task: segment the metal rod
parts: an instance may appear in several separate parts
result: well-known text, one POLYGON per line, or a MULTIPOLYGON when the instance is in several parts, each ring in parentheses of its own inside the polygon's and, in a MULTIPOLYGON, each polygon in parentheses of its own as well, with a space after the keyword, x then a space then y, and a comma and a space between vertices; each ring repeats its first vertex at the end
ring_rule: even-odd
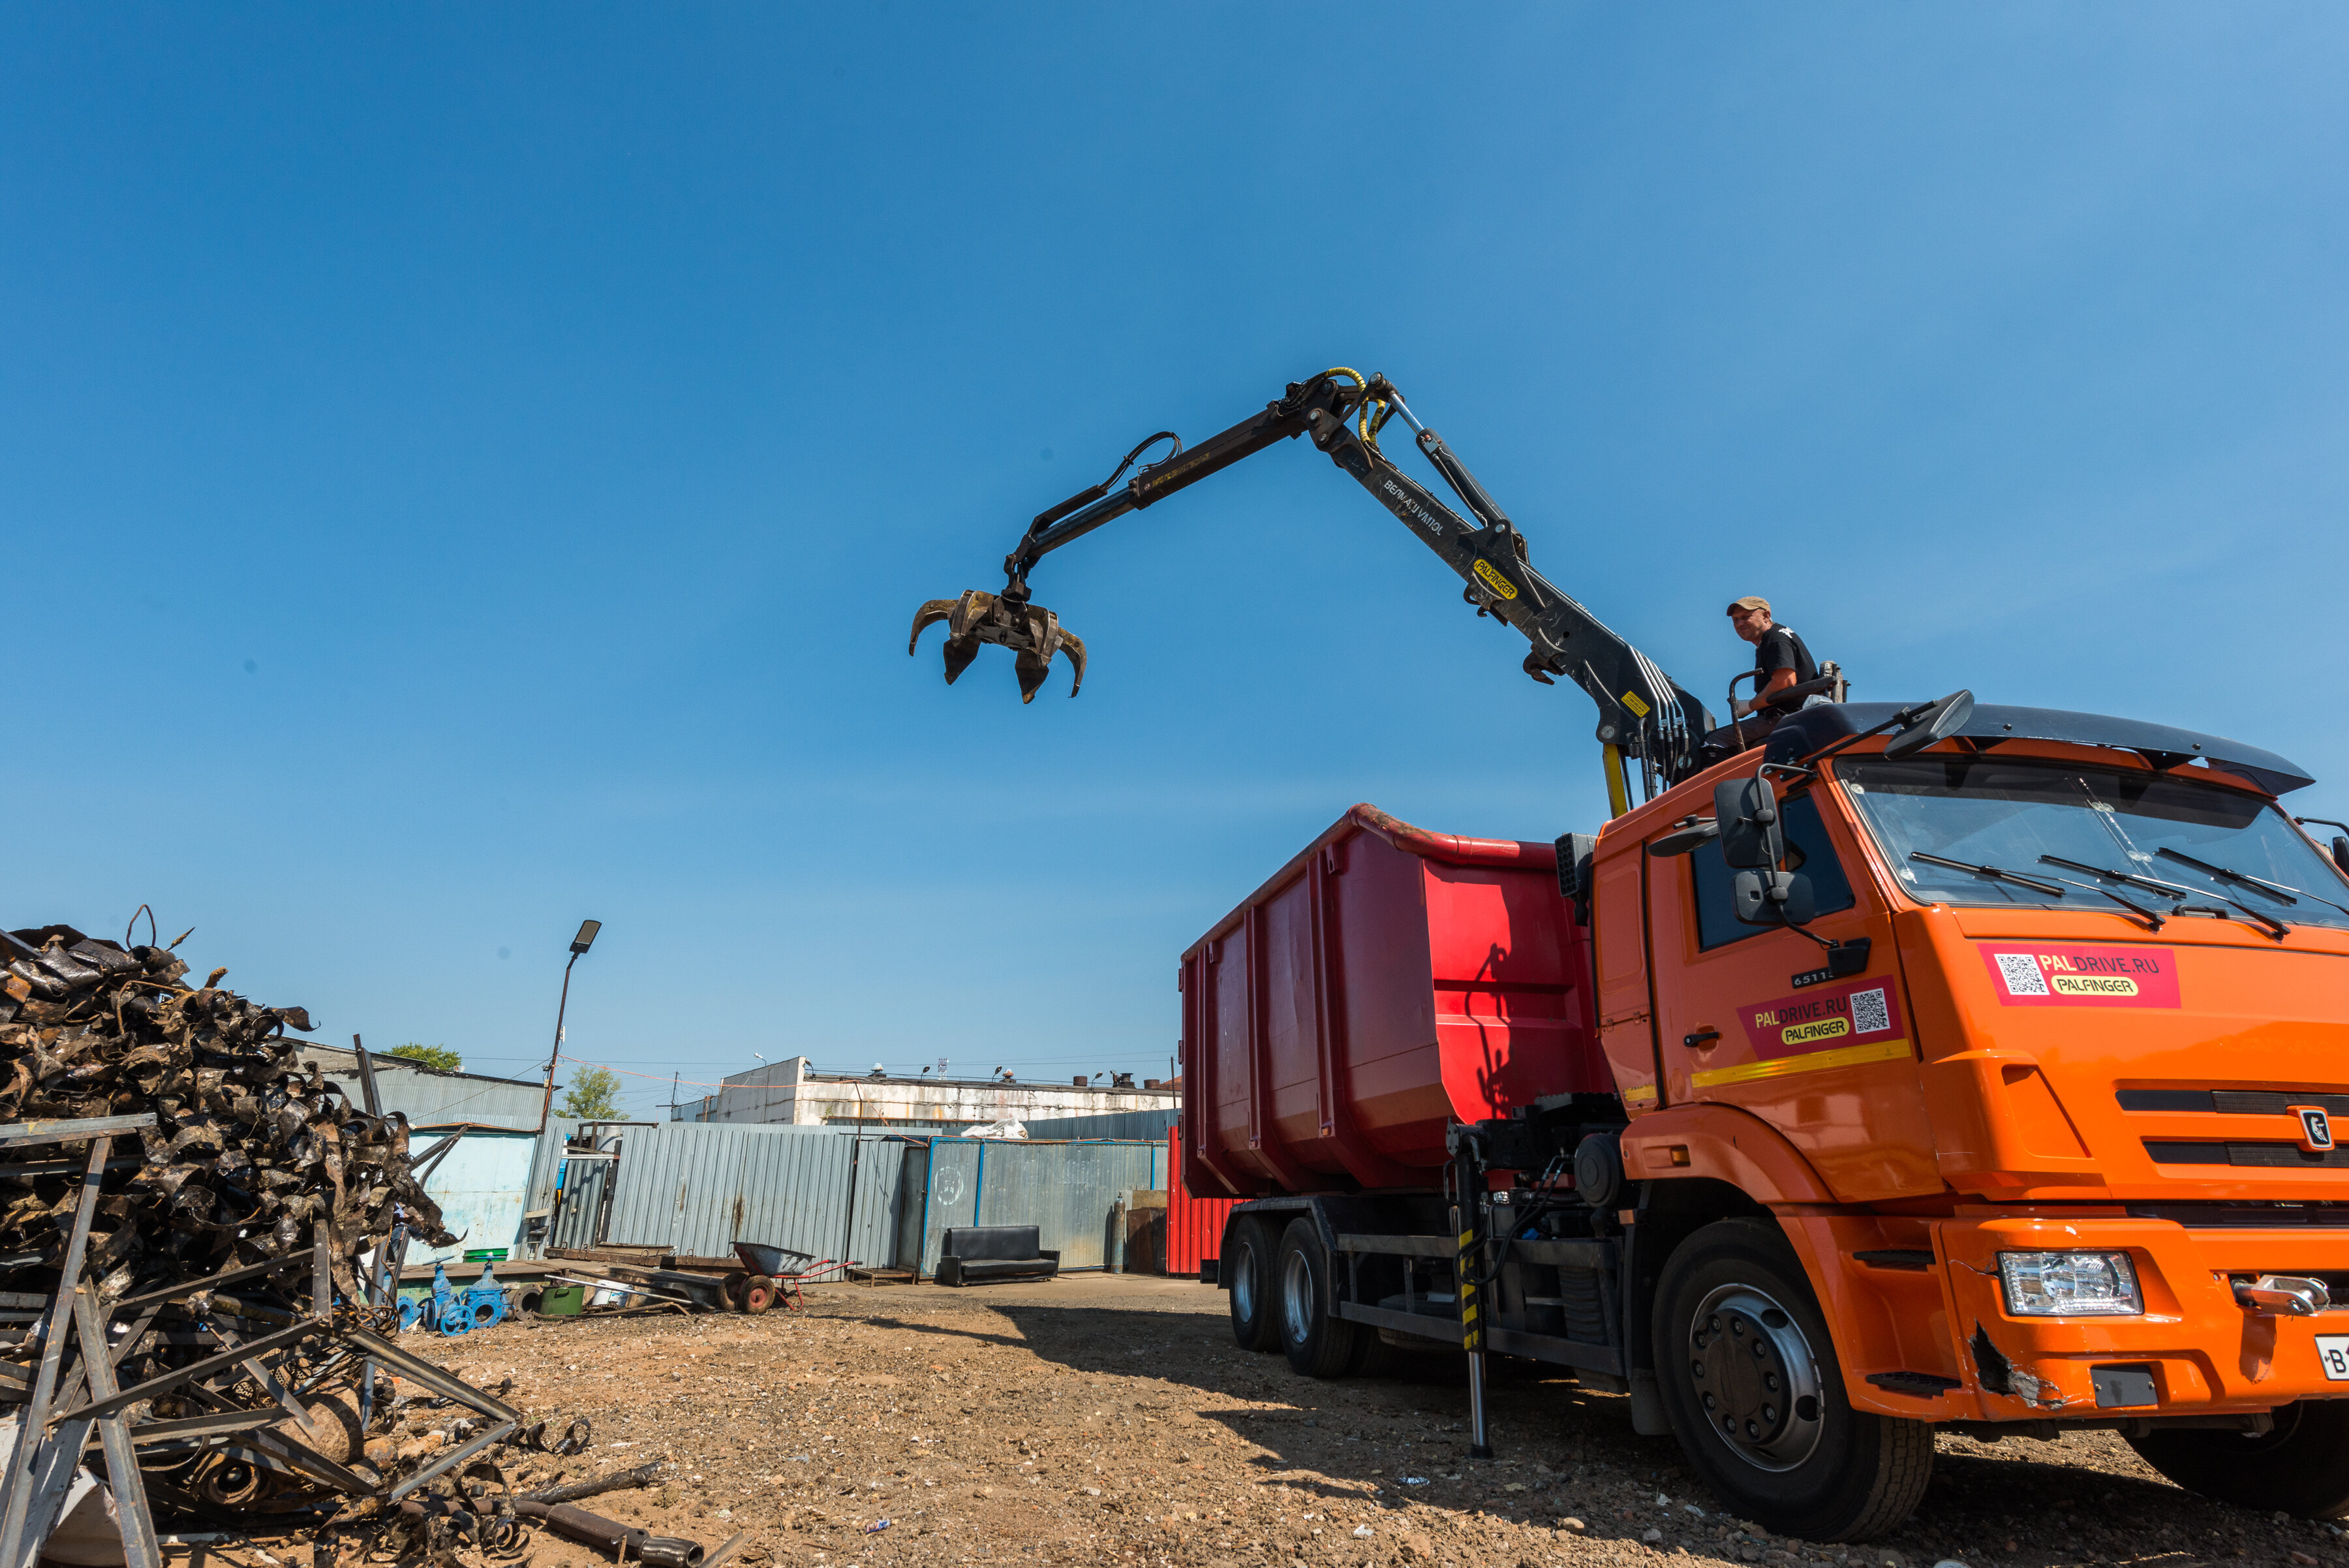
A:
MULTIPOLYGON (((161 1568, 161 1557, 141 1473, 125 1420, 119 1415, 96 1422, 104 1455, 109 1482, 114 1499, 127 1568, 161 1568)), ((73 1292, 75 1314, 86 1376, 92 1393, 102 1397, 116 1392, 117 1384, 106 1341, 106 1319, 112 1314, 100 1313, 91 1291, 78 1287, 73 1292)))
POLYGON ((75 1141, 83 1138, 147 1129, 160 1125, 155 1112, 70 1120, 36 1120, 0 1126, 0 1147, 75 1141))
POLYGON ((416 1489, 509 1436, 518 1428, 518 1420, 504 1420, 428 1468, 403 1480, 387 1494, 387 1502, 396 1502, 416 1489))
POLYGON ((360 1034, 354 1033, 354 1048, 366 1108, 370 1116, 380 1117, 382 1114, 381 1103, 371 1054, 364 1045, 360 1034))
MULTIPOLYGON (((51 1306, 43 1354, 30 1397, 18 1422, 16 1439, 0 1490, 5 1490, 5 1503, 0 1503, 0 1565, 16 1568, 26 1562, 28 1533, 35 1550, 46 1539, 49 1526, 45 1520, 29 1529, 36 1481, 34 1461, 44 1446, 42 1442, 67 1340, 67 1324, 75 1289, 84 1270, 88 1242, 112 1137, 103 1134, 91 1137, 79 1201, 62 1262, 58 1294, 51 1306)), ((78 1459, 80 1444, 77 1437, 72 1450, 78 1459)))
POLYGON ((368 1330, 352 1330, 347 1336, 349 1342, 375 1359, 412 1378, 434 1393, 487 1415, 521 1425, 523 1413, 486 1392, 460 1380, 435 1365, 406 1352, 368 1330))
POLYGON ((112 1310, 119 1313, 142 1308, 150 1304, 169 1303, 278 1270, 300 1265, 305 1260, 290 1256, 255 1264, 231 1268, 196 1281, 186 1282, 118 1301, 112 1310))
POLYGON ((319 1324, 305 1320, 295 1324, 166 1374, 67 1412, 61 1419, 98 1418, 214 1374, 321 1332, 319 1324))
POLYGON ((543 1134, 550 1116, 554 1081, 564 1037, 564 1021, 567 1004, 568 981, 579 953, 575 948, 565 966, 558 1008, 557 1025, 546 1071, 541 1121, 536 1130, 543 1134))
POLYGON ((616 1472, 572 1483, 547 1488, 524 1494, 515 1500, 551 1505, 578 1501, 620 1488, 649 1486, 657 1477, 661 1466, 657 1462, 628 1470, 616 1472))

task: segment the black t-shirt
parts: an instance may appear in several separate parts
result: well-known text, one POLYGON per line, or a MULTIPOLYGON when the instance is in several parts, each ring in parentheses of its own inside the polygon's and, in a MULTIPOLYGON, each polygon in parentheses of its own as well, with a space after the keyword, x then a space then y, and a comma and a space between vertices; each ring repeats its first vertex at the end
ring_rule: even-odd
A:
POLYGON ((1794 670, 1797 684, 1816 679, 1819 672, 1817 663, 1798 635, 1786 626, 1774 626, 1755 645, 1754 667, 1759 676, 1759 684, 1766 686, 1771 677, 1781 670, 1794 670))

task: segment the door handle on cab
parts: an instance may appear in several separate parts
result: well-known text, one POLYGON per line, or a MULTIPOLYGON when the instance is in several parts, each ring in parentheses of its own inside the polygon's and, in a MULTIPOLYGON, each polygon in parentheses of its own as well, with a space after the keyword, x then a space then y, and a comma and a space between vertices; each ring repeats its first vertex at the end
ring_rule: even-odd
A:
POLYGON ((1709 1027, 1701 1028, 1683 1036, 1683 1047, 1689 1049, 1707 1049, 1719 1041, 1721 1036, 1718 1031, 1709 1027))

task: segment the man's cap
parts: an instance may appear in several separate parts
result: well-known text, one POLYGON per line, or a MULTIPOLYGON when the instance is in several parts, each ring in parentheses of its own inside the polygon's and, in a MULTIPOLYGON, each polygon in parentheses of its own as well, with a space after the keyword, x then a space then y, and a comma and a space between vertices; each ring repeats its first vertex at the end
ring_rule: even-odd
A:
POLYGON ((1771 607, 1766 599, 1757 596, 1746 596, 1734 600, 1728 606, 1727 613, 1733 615, 1741 611, 1758 610, 1768 612, 1771 607))

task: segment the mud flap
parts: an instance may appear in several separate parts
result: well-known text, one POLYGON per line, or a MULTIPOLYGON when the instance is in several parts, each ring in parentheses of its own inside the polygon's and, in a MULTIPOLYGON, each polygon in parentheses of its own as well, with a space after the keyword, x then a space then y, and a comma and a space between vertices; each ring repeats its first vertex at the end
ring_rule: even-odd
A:
POLYGON ((1671 1436, 1671 1425, 1661 1399, 1656 1373, 1652 1370, 1634 1369, 1629 1373, 1629 1390, 1632 1427, 1635 1434, 1641 1436, 1671 1436))

